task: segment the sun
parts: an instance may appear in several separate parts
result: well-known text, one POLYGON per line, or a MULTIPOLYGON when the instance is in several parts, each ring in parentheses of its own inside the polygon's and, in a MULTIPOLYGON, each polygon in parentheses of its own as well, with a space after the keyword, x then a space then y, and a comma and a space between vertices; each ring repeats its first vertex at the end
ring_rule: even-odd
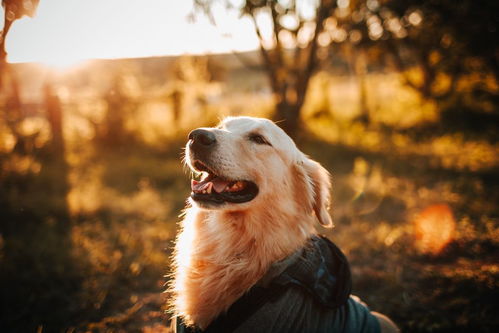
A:
POLYGON ((73 57, 69 57, 65 55, 61 54, 55 54, 51 56, 39 58, 36 62, 46 66, 57 71, 65 71, 79 66, 88 61, 88 59, 79 58, 73 57))
POLYGON ((24 62, 34 62, 46 64, 54 68, 63 69, 68 68, 84 59, 106 59, 129 58, 169 55, 216 53, 253 50, 257 48, 258 41, 249 18, 241 19, 235 11, 222 15, 218 27, 213 26, 206 17, 201 16, 194 22, 189 22, 187 16, 192 10, 192 1, 182 1, 148 0, 146 6, 143 0, 116 0, 96 1, 74 0, 45 0, 40 2, 36 15, 32 18, 26 17, 16 20, 13 24, 6 41, 9 62, 15 63, 24 62))

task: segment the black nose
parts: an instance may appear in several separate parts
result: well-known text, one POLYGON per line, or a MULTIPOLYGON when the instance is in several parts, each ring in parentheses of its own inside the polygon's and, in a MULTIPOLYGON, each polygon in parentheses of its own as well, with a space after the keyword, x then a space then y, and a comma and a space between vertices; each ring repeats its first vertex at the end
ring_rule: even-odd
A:
POLYGON ((215 135, 211 132, 207 130, 201 129, 198 129, 191 131, 188 136, 189 140, 192 140, 192 145, 202 146, 207 148, 216 144, 216 139, 215 135))

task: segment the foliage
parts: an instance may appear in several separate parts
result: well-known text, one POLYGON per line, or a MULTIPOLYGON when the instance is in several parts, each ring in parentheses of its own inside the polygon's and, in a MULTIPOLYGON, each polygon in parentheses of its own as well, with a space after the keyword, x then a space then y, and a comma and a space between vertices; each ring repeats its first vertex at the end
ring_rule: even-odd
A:
MULTIPOLYGON (((385 66, 389 64, 387 55, 391 55, 391 62, 402 75, 405 83, 420 93, 424 98, 447 103, 442 109, 453 108, 450 104, 459 105, 463 102, 459 91, 471 77, 479 77, 477 84, 473 85, 471 93, 480 95, 493 103, 497 102, 499 65, 497 38, 498 20, 494 13, 498 11, 497 2, 492 0, 483 2, 442 0, 434 1, 421 0, 405 1, 352 0, 292 1, 248 1, 239 2, 236 10, 252 19, 260 44, 261 58, 274 95, 275 109, 273 116, 276 120, 286 120, 280 125, 293 136, 300 125, 300 118, 311 77, 317 70, 334 64, 340 57, 345 57, 358 78, 358 86, 361 96, 359 103, 360 120, 368 123, 370 119, 367 98, 365 75, 371 66, 385 66)), ((212 0, 200 0, 195 2, 198 9, 202 10, 216 23, 213 7, 219 2, 212 0)), ((232 1, 225 1, 227 8, 234 9, 232 1)))
POLYGON ((478 3, 474 1, 424 1, 420 0, 408 1, 341 1, 342 5, 334 17, 332 24, 336 34, 343 31, 344 39, 336 40, 342 44, 351 44, 354 48, 369 49, 380 61, 386 52, 390 54, 396 67, 403 72, 415 65, 420 69, 422 76, 418 81, 405 75, 405 82, 418 91, 426 98, 433 98, 439 100, 453 96, 461 78, 471 74, 486 75, 490 72, 497 85, 499 60, 497 56, 497 19, 493 14, 499 9, 496 1, 487 1, 478 3), (443 76, 447 81, 444 87, 437 85, 443 76))
MULTIPOLYGON (((133 135, 124 136, 122 142, 111 145, 95 131, 90 119, 103 127, 106 121, 106 92, 122 69, 120 61, 96 63, 54 82, 54 91, 66 91, 67 96, 59 101, 64 117, 65 139, 64 164, 60 164, 49 144, 49 123, 41 116, 24 119, 22 129, 40 133, 33 141, 33 149, 27 155, 16 152, 8 131, 1 131, 0 150, 0 260, 2 289, 0 327, 7 332, 75 330, 79 331, 167 331, 168 315, 164 314, 167 295, 162 294, 178 218, 189 192, 189 180, 181 164, 181 154, 187 133, 192 127, 213 125, 224 114, 270 115, 269 98, 260 88, 262 72, 245 69, 229 69, 220 95, 207 101, 206 108, 214 113, 201 116, 183 110, 181 126, 172 125, 171 106, 164 96, 169 87, 151 75, 169 74, 174 62, 138 59, 128 72, 137 79, 136 97, 120 99, 124 106, 136 111, 124 114, 126 123, 142 125, 128 128, 133 135), (158 66, 146 73, 141 63, 158 66), (100 83, 89 92, 87 81, 100 83), (74 82, 74 75, 88 79, 74 82)), ((333 172, 333 217, 337 227, 327 234, 347 253, 353 269, 354 290, 372 309, 388 314, 406 331, 490 330, 498 325, 494 315, 496 311, 498 231, 497 217, 497 143, 489 136, 496 131, 477 134, 468 126, 452 127, 453 118, 436 118, 438 104, 423 99, 411 89, 402 84, 397 73, 366 73, 367 105, 372 111, 369 125, 356 121, 359 93, 353 78, 324 71, 311 80, 303 117, 308 130, 302 133, 301 149, 333 172), (440 225, 432 222, 445 216, 447 237, 440 225)), ((22 65, 30 79, 39 77, 34 67, 22 65)), ((478 109, 484 102, 474 99, 478 109)), ((40 99, 42 111, 47 104, 40 99)), ((28 82, 21 74, 19 82, 28 82)), ((228 57, 219 63, 229 63, 228 57)))
MULTIPOLYGON (((318 41, 319 36, 324 29, 323 23, 337 5, 334 1, 328 0, 315 2, 303 1, 243 1, 238 9, 242 15, 248 15, 253 22, 260 45, 260 52, 275 100, 276 108, 273 118, 280 121, 285 120, 279 124, 294 138, 300 126, 300 112, 304 103, 310 79, 318 67, 317 55, 319 46, 318 41)), ((216 1, 202 1, 195 1, 198 6, 214 20, 211 9, 216 1)), ((230 0, 226 4, 231 7, 230 0)))
MULTIPOLYGON (((499 228, 498 224, 497 65, 497 2, 396 0, 280 1, 247 1, 235 9, 253 19, 261 42, 260 54, 265 66, 238 67, 232 55, 99 61, 44 79, 48 71, 35 65, 10 65, 2 75, 0 134, 0 284, 0 330, 10 332, 43 331, 167 331, 168 315, 164 314, 167 295, 162 295, 176 223, 189 192, 189 182, 180 162, 187 132, 194 127, 215 125, 219 117, 242 114, 286 119, 285 127, 300 136, 299 147, 333 172, 333 216, 338 228, 327 234, 347 253, 352 266, 355 290, 373 309, 388 314, 406 331, 497 331, 497 317, 499 228), (39 97, 29 104, 22 93, 39 97)), ((10 24, 23 15, 32 16, 39 1, 3 1, 10 24)), ((215 0, 198 1, 198 6, 208 13, 215 0)), ((236 59, 256 58, 252 52, 236 59)), ((2 43, 10 25, 5 25, 2 43)))
POLYGON ((5 42, 9 31, 11 26, 14 21, 21 18, 25 16, 33 17, 35 14, 40 0, 2 0, 2 6, 4 9, 4 24, 3 28, 1 32, 0 43, 0 73, 3 73, 7 53, 5 49, 5 42))

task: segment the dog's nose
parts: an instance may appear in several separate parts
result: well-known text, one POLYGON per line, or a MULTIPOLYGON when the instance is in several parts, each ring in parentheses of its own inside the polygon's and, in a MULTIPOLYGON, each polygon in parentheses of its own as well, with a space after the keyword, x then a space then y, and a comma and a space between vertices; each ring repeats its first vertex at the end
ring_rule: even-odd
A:
POLYGON ((192 140, 191 144, 207 148, 216 144, 216 139, 215 135, 211 132, 207 130, 201 129, 197 129, 190 132, 188 138, 190 140, 192 140))

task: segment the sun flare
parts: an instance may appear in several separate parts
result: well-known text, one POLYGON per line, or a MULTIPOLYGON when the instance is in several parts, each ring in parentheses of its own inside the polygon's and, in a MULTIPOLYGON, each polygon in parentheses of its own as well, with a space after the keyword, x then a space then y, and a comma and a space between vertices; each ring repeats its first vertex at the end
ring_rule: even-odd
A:
POLYGON ((82 64, 87 61, 87 59, 79 58, 75 58, 69 57, 62 55, 54 55, 53 57, 43 58, 38 59, 37 62, 57 71, 63 71, 71 69, 76 67, 82 64))
POLYGON ((452 211, 448 205, 444 204, 434 204, 424 209, 415 220, 414 224, 416 240, 416 244, 421 252, 435 255, 439 253, 453 240, 456 226, 452 211))
POLYGON ((193 9, 191 0, 175 2, 160 0, 149 0, 146 6, 141 0, 108 0, 104 2, 77 0, 46 0, 40 2, 36 15, 32 18, 25 17, 15 21, 7 37, 6 44, 9 62, 40 62, 56 68, 66 68, 85 59, 104 58, 109 59, 143 57, 169 55, 215 53, 253 50, 259 45, 250 19, 240 18, 235 11, 221 15, 217 27, 210 23, 208 19, 201 14, 197 15, 195 22, 190 22, 188 18, 193 9))

